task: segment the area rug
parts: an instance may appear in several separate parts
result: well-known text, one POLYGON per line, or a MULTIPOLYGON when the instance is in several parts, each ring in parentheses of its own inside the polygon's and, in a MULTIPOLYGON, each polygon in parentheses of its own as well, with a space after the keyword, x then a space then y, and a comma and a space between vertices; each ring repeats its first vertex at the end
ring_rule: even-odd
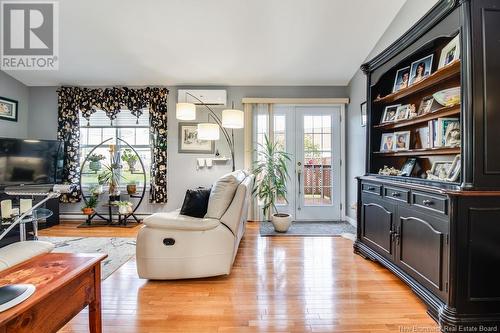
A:
POLYGON ((343 221, 330 221, 328 222, 293 222, 289 230, 285 233, 276 232, 271 222, 260 222, 260 235, 263 236, 342 236, 351 240, 357 230, 350 223, 343 221))
POLYGON ((39 240, 50 242, 56 245, 53 252, 64 253, 103 253, 109 256, 105 259, 104 259, 101 265, 101 279, 103 280, 110 276, 115 271, 135 255, 136 241, 134 238, 86 237, 39 237, 39 240))

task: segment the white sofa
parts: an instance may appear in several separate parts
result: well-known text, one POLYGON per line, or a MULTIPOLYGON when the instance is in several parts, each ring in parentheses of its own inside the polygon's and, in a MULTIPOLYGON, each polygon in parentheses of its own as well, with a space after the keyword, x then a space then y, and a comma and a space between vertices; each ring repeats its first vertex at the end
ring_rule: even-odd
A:
POLYGON ((54 248, 54 244, 48 242, 40 241, 24 241, 10 244, 4 247, 0 248, 0 272, 8 268, 16 265, 38 255, 51 252, 54 248))
POLYGON ((240 170, 220 178, 212 187, 209 200, 207 212, 204 218, 197 218, 181 215, 178 210, 166 213, 156 213, 144 219, 144 225, 138 233, 136 250, 138 275, 142 278, 151 279, 174 279, 197 278, 229 274, 236 255, 240 241, 244 233, 254 176, 240 170))

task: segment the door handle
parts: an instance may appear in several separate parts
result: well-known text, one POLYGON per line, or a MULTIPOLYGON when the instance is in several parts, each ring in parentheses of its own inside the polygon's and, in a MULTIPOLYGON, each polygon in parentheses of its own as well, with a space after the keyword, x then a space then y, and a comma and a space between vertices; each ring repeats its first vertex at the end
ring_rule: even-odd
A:
POLYGON ((300 198, 302 193, 301 192, 301 182, 302 166, 301 162, 297 162, 297 173, 298 189, 299 201, 298 199, 297 208, 299 210, 301 210, 300 204, 301 200, 300 198))

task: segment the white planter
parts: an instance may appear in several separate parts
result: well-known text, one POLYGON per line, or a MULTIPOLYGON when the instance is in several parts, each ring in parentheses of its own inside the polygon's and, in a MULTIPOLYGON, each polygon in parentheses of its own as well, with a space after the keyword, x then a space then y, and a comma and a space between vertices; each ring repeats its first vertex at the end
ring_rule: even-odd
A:
POLYGON ((271 218, 275 231, 280 232, 287 232, 291 224, 292 220, 290 215, 288 214, 281 213, 277 214, 273 214, 272 219, 271 218))

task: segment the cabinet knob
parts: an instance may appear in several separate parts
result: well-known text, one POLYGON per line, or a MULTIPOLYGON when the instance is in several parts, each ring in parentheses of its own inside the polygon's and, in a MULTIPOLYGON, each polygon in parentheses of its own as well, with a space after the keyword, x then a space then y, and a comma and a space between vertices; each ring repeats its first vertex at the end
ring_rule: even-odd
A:
POLYGON ((423 205, 428 206, 430 206, 434 204, 435 203, 431 200, 424 200, 422 201, 423 205))

